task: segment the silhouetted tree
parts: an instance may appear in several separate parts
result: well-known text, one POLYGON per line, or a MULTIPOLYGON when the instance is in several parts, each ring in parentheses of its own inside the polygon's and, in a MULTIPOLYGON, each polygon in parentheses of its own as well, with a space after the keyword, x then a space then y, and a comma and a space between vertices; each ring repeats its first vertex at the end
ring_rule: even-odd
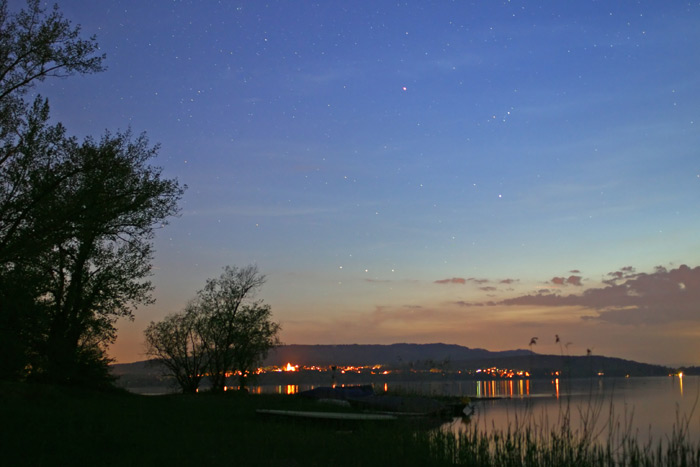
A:
POLYGON ((36 360, 36 350, 39 346, 40 335, 34 331, 41 325, 43 315, 40 305, 36 303, 36 297, 40 295, 43 289, 40 285, 40 279, 35 274, 25 272, 22 267, 18 266, 9 271, 5 271, 0 277, 0 356, 0 379, 22 379, 31 369, 31 362, 36 360))
POLYGON ((0 0, 0 145, 3 149, 1 160, 2 164, 14 156, 12 149, 21 138, 26 125, 27 103, 24 99, 33 86, 49 77, 66 77, 75 74, 95 73, 104 70, 102 63, 106 55, 98 53, 99 48, 94 36, 87 39, 81 38, 80 26, 73 27, 70 22, 64 18, 57 5, 49 12, 42 8, 40 0, 28 0, 26 8, 14 13, 8 11, 7 0, 0 0))
POLYGON ((209 373, 213 391, 223 391, 226 383, 227 374, 233 370, 235 358, 234 351, 237 338, 236 329, 238 315, 242 305, 253 298, 256 290, 264 284, 265 276, 259 273, 256 266, 250 266, 239 268, 227 266, 219 278, 207 280, 205 287, 198 294, 200 304, 206 323, 201 336, 208 353, 209 373))
POLYGON ((265 282, 265 277, 259 273, 255 265, 242 268, 226 267, 220 277, 207 280, 205 288, 198 292, 197 298, 189 304, 184 314, 171 315, 160 323, 151 323, 145 332, 148 353, 160 361, 176 379, 184 391, 191 392, 199 385, 201 375, 206 372, 209 376, 212 384, 212 391, 224 391, 228 374, 240 371, 240 386, 245 387, 246 379, 267 354, 270 349, 279 344, 278 336, 280 325, 272 321, 271 307, 259 301, 252 301, 255 291, 265 282))
POLYGON ((197 304, 193 302, 186 307, 184 312, 167 316, 163 321, 157 323, 151 322, 145 331, 147 354, 153 358, 166 369, 167 373, 173 376, 184 393, 196 393, 207 367, 206 354, 200 336, 202 317, 197 304))
POLYGON ((162 178, 160 168, 149 165, 149 161, 157 154, 157 147, 150 147, 145 135, 134 138, 127 132, 114 135, 107 133, 98 143, 89 138, 79 146, 73 148, 67 163, 75 174, 53 198, 50 207, 54 212, 69 214, 65 234, 57 236, 49 249, 34 260, 47 282, 43 295, 37 298, 47 312, 41 373, 52 381, 71 381, 83 374, 83 354, 93 355, 116 337, 114 323, 120 317, 131 318, 136 305, 151 303, 151 283, 143 279, 150 275, 154 228, 166 223, 169 216, 176 214, 178 201, 183 191, 176 181, 162 178))
POLYGON ((257 368, 267 355, 269 350, 280 344, 278 334, 281 326, 271 320, 272 314, 270 306, 259 302, 249 305, 245 305, 239 310, 235 325, 233 351, 234 370, 240 372, 239 379, 239 385, 241 389, 245 389, 250 372, 257 368))
POLYGON ((101 71, 104 56, 97 54, 98 47, 94 37, 87 40, 80 39, 80 29, 64 19, 57 7, 47 13, 37 0, 28 0, 26 9, 13 15, 8 13, 7 2, 0 0, 0 299, 0 343, 0 355, 11 354, 0 370, 5 377, 38 376, 54 381, 75 382, 81 379, 105 379, 108 375, 105 348, 115 337, 115 320, 120 317, 131 317, 135 305, 150 302, 151 284, 143 279, 149 274, 154 226, 164 224, 167 218, 175 213, 183 190, 175 181, 162 178, 160 169, 148 164, 157 152, 157 147, 150 147, 144 134, 133 139, 130 133, 106 134, 98 143, 89 137, 82 143, 67 136, 61 124, 49 125, 49 102, 39 96, 30 104, 24 100, 30 89, 45 78, 101 71))
POLYGON ((48 101, 37 95, 31 103, 25 100, 34 85, 49 77, 64 77, 102 71, 104 55, 98 54, 98 46, 94 38, 84 39, 80 38, 80 28, 71 26, 56 7, 47 13, 37 0, 28 0, 26 9, 13 13, 9 12, 7 0, 0 0, 0 356, 0 377, 19 378, 36 368, 40 335, 35 330, 43 329, 46 305, 37 300, 45 290, 47 279, 35 261, 51 249, 58 238, 65 238, 71 214, 52 209, 59 194, 75 175, 75 167, 68 163, 76 143, 67 137, 61 125, 48 125, 49 112, 48 101))
POLYGON ((84 74, 102 71, 104 56, 97 53, 99 48, 94 36, 87 39, 80 38, 80 26, 74 27, 64 18, 56 6, 48 14, 41 6, 39 0, 29 0, 26 8, 14 14, 9 13, 6 0, 0 1, 0 261, 14 260, 34 251, 37 245, 42 246, 46 236, 51 237, 56 224, 44 229, 48 224, 30 225, 27 217, 58 190, 62 174, 53 170, 64 154, 60 147, 64 140, 63 129, 60 125, 47 127, 48 102, 38 95, 30 105, 25 99, 33 86, 49 77, 66 77, 77 73, 84 74))

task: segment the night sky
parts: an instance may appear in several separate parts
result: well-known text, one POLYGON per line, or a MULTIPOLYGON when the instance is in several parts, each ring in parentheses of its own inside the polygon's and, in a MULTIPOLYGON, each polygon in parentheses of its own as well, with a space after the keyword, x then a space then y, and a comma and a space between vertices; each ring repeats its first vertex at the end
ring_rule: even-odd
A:
MULTIPOLYGON (((472 1, 325 1, 317 3, 294 1, 60 1, 65 16, 97 38, 109 69, 101 74, 45 82, 36 89, 50 98, 53 119, 63 122, 71 135, 99 137, 106 129, 144 131, 161 147, 156 164, 188 187, 179 217, 157 232, 153 279, 157 304, 139 309, 133 322, 119 322, 119 337, 110 354, 121 363, 144 359, 143 328, 182 308, 208 278, 219 276, 225 265, 257 264, 268 280, 259 293, 283 327, 281 338, 287 344, 442 342, 496 350, 526 348, 532 336, 540 337, 534 352, 559 354, 558 333, 571 355, 591 353, 670 365, 700 364, 700 4, 696 1, 472 1)), ((11 11, 24 3, 10 0, 11 11)))

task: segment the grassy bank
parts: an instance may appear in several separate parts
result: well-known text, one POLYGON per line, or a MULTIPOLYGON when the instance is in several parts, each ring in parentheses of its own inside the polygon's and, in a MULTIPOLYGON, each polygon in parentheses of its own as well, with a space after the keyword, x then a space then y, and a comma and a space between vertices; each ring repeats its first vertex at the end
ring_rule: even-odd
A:
POLYGON ((3 422, 0 437, 4 465, 206 465, 212 463, 216 465, 397 465, 446 465, 430 458, 430 451, 425 443, 415 443, 411 428, 400 425, 339 426, 290 420, 265 419, 255 413, 258 408, 297 410, 320 410, 318 404, 296 398, 276 395, 255 395, 245 396, 228 393, 218 396, 206 395, 141 396, 120 392, 97 392, 64 388, 0 383, 0 418, 3 422))

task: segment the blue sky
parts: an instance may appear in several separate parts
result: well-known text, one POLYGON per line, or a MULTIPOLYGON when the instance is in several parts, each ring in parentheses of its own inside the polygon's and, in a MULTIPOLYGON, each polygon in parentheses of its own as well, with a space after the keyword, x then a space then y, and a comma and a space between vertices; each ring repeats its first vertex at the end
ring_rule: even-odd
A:
POLYGON ((189 187, 182 202, 182 215, 158 232, 154 276, 156 304, 138 311, 134 322, 123 322, 112 353, 120 362, 143 359, 142 331, 149 322, 181 309, 209 277, 219 276, 224 265, 256 264, 269 278, 258 296, 271 304, 285 343, 354 343, 445 342, 497 350, 525 347, 533 336, 541 337, 536 351, 555 354, 554 333, 571 342, 573 354, 595 353, 667 364, 700 364, 700 308, 690 303, 700 296, 700 236, 700 95, 699 2, 523 2, 281 2, 127 1, 97 2, 59 1, 62 12, 88 34, 95 34, 108 59, 106 73, 47 82, 38 89, 50 98, 53 117, 79 137, 130 127, 162 145, 157 163, 189 187), (629 300, 602 300, 624 289, 629 300))

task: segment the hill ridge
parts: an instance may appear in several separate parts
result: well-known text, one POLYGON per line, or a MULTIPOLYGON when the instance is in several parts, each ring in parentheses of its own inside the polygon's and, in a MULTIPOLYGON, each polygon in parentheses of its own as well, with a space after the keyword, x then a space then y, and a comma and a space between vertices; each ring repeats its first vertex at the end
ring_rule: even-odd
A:
MULTIPOLYGON (((379 365, 396 368, 423 370, 434 368, 446 370, 473 370, 492 367, 525 370, 536 376, 545 376, 560 372, 573 376, 656 376, 667 375, 671 371, 668 367, 643 363, 619 358, 593 355, 585 356, 539 354, 523 349, 500 351, 491 351, 479 348, 471 348, 455 344, 433 343, 428 344, 397 343, 393 344, 293 344, 283 345, 271 350, 262 366, 284 366, 288 363, 301 366, 368 366, 379 365)), ((110 365, 114 375, 154 374, 160 371, 146 361, 110 365)))
POLYGON ((283 365, 289 362, 301 365, 394 365, 416 361, 472 360, 480 358, 486 358, 520 356, 532 354, 529 350, 491 351, 479 348, 471 348, 455 344, 433 343, 424 344, 404 343, 392 344, 294 344, 284 345, 273 349, 265 360, 265 365, 283 365))

